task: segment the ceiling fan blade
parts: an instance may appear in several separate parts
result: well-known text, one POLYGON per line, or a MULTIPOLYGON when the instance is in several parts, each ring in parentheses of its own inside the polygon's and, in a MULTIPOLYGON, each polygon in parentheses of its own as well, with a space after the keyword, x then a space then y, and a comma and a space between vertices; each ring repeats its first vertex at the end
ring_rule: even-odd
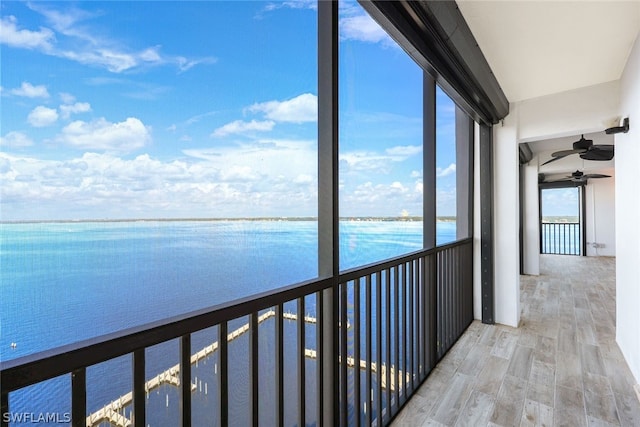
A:
POLYGON ((583 153, 587 151, 586 149, 573 149, 571 150, 564 150, 556 152, 555 152, 551 154, 552 158, 544 163, 541 164, 541 166, 545 165, 554 161, 559 160, 570 155, 576 154, 583 153))
POLYGON ((564 157, 554 157, 549 160, 545 162, 540 165, 541 166, 545 165, 558 160, 562 159, 564 157))
POLYGON ((543 182, 546 183, 555 183, 562 182, 566 182, 568 183, 573 181, 571 179, 561 178, 563 179, 558 179, 546 181, 543 182))
POLYGON ((572 149, 570 150, 563 150, 555 152, 550 155, 553 157, 560 157, 560 158, 568 156, 573 154, 577 154, 584 153, 589 150, 585 149, 572 149))
POLYGON ((605 161, 612 160, 614 156, 614 145, 596 145, 584 153, 580 154, 580 158, 587 160, 601 161, 605 161))
POLYGON ((583 175, 583 179, 592 179, 603 178, 607 178, 611 177, 610 175, 598 174, 585 174, 587 175, 583 175))

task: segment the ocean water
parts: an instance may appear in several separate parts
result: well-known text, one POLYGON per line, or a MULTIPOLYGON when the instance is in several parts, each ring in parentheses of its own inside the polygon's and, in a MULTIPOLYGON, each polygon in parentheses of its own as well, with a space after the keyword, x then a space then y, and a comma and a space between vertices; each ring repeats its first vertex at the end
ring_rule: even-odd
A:
MULTIPOLYGON (((313 278, 317 276, 317 223, 313 221, 133 221, 129 222, 93 222, 0 224, 0 359, 6 360, 86 339, 313 278)), ((340 224, 340 267, 346 269, 417 250, 422 246, 422 222, 346 221, 340 224)), ((131 377, 130 357, 125 357, 88 369, 88 407, 93 411, 130 390, 131 377)), ((12 411, 64 413, 69 410, 70 381, 67 376, 12 394, 10 402, 12 411)), ((194 395, 194 418, 209 419, 207 408, 218 398, 213 375, 217 368, 217 357, 215 353, 193 370, 201 391, 194 395)), ((148 401, 148 425, 177 425, 177 387, 163 386, 148 401)), ((147 376, 151 377, 178 362, 178 343, 170 342, 147 351, 147 376)), ((230 356, 240 374, 246 373, 248 337, 244 336, 230 344, 230 356)), ((239 376, 232 380, 230 398, 238 409, 247 404, 246 378, 239 376)), ((217 339, 217 329, 193 334, 193 350, 199 350, 217 339)), ((438 244, 455 240, 455 223, 438 222, 438 244)), ((275 361, 267 357, 261 361, 261 387, 270 388, 274 379, 269 376, 275 361)), ((260 328, 261 337, 273 337, 273 322, 265 321, 260 328)), ((269 354, 272 340, 260 338, 261 354, 269 354)), ((295 325, 285 323, 285 336, 295 336, 295 325)), ((229 412, 241 415, 231 424, 244 425, 243 410, 229 412)), ((312 313, 316 302, 310 296, 306 308, 312 313)), ((228 326, 230 331, 247 320, 240 319, 228 326)), ((260 407, 268 408, 271 397, 267 394, 260 407)), ((290 407, 285 415, 293 420, 296 408, 290 407)), ((285 364, 295 371, 295 360, 286 359, 285 364)), ((286 402, 295 402, 295 394, 286 402)), ((308 369, 314 369, 310 359, 308 369)))

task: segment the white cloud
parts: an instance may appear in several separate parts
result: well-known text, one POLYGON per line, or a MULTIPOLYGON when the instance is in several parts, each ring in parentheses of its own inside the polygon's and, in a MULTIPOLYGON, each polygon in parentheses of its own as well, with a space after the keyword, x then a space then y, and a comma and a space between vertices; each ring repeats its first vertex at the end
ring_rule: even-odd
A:
POLYGON ((410 177, 413 178, 421 178, 422 176, 422 171, 419 171, 415 170, 411 172, 410 177))
POLYGON ((60 98, 64 104, 71 104, 75 103, 76 99, 75 96, 71 95, 72 94, 62 92, 62 93, 59 94, 60 98))
POLYGON ((436 176, 441 178, 444 177, 448 176, 452 174, 455 174, 456 170, 456 164, 452 162, 449 166, 443 169, 441 168, 436 168, 436 176))
POLYGON ((256 103, 246 109, 254 113, 263 112, 266 118, 279 122, 289 122, 296 123, 313 122, 317 121, 317 96, 310 93, 306 93, 285 101, 269 101, 260 103, 256 103))
POLYGON ((5 158, 1 158, 0 156, 0 175, 3 175, 9 173, 11 170, 11 164, 9 160, 5 158))
POLYGON ((57 110, 42 106, 39 106, 32 110, 29 114, 27 119, 30 124, 35 127, 43 127, 51 125, 57 121, 58 117, 57 110))
POLYGON ((390 169, 389 161, 391 160, 390 156, 373 152, 361 151, 352 151, 340 154, 339 159, 341 173, 372 171, 376 173, 385 174, 389 173, 390 169))
POLYGON ((255 19, 263 19, 267 13, 273 12, 280 9, 304 9, 317 10, 317 0, 291 0, 293 1, 272 2, 268 2, 264 8, 255 15, 255 19))
POLYGON ((91 111, 91 107, 89 103, 83 102, 77 102, 73 104, 63 105, 60 106, 61 117, 65 119, 69 118, 71 114, 75 114, 87 112, 91 111))
POLYGON ((398 181, 394 181, 389 185, 390 190, 401 193, 404 193, 408 191, 408 190, 403 184, 398 181))
POLYGON ((174 65, 181 71, 185 71, 198 64, 215 63, 216 59, 212 57, 189 59, 182 56, 161 54, 159 46, 152 46, 137 50, 132 49, 119 42, 104 37, 96 36, 97 32, 83 22, 95 15, 91 13, 72 6, 63 11, 56 10, 41 2, 34 2, 29 4, 30 8, 45 17, 54 29, 42 28, 38 31, 22 30, 18 29, 17 19, 12 16, 2 19, 0 27, 0 42, 16 48, 25 48, 38 50, 45 54, 68 59, 86 65, 104 68, 115 73, 119 73, 129 70, 151 66, 168 65, 174 65))
POLYGON ((283 1, 279 3, 274 3, 270 2, 264 7, 264 11, 272 11, 283 8, 298 9, 308 9, 317 10, 317 0, 295 0, 293 1, 283 1))
POLYGON ((297 184, 311 184, 315 182, 315 178, 311 175, 307 174, 300 174, 294 178, 292 182, 296 183, 297 184))
POLYGON ((230 147, 202 149, 187 149, 182 151, 186 155, 203 161, 209 171, 216 170, 218 179, 224 182, 241 182, 254 181, 261 186, 262 190, 267 192, 276 189, 277 184, 281 188, 296 184, 309 183, 308 177, 314 177, 317 166, 317 157, 312 141, 277 140, 265 139, 253 144, 248 144, 230 147))
POLYGON ((397 162, 401 162, 416 154, 422 152, 422 147, 418 146, 406 145, 408 146, 398 146, 387 148, 383 153, 368 151, 353 151, 341 153, 340 156, 341 172, 345 173, 352 172, 358 172, 367 171, 384 174, 388 174, 392 167, 392 163, 397 162))
POLYGON ((391 156, 405 158, 418 154, 422 152, 422 147, 417 145, 409 145, 405 146, 397 146, 386 149, 385 152, 391 156))
POLYGON ((48 52, 52 47, 52 43, 55 38, 53 31, 47 28, 40 28, 39 31, 32 31, 24 29, 18 29, 17 20, 14 16, 2 17, 0 23, 0 44, 5 44, 12 47, 31 49, 41 49, 48 52))
POLYGON ((57 52, 59 56, 86 65, 90 65, 102 67, 114 73, 119 73, 134 68, 140 64, 139 59, 135 53, 129 53, 117 51, 104 47, 88 50, 77 51, 67 50, 61 50, 57 52))
POLYGON ((353 40, 371 43, 378 43, 383 42, 386 44, 393 44, 388 34, 366 13, 363 13, 358 15, 345 17, 340 20, 340 35, 343 40, 353 40))
POLYGON ((242 182, 260 181, 263 177, 259 172, 246 165, 242 166, 238 165, 231 165, 233 166, 223 169, 220 173, 220 179, 223 181, 242 182))
POLYGON ((398 181, 393 181, 389 183, 375 183, 368 181, 358 185, 351 191, 344 191, 341 197, 341 210, 345 216, 362 216, 371 215, 374 211, 376 215, 387 216, 395 216, 401 213, 402 209, 412 212, 420 212, 422 209, 422 195, 417 188, 412 189, 408 186, 398 181))
POLYGON ((33 142, 27 135, 21 132, 14 131, 7 133, 4 137, 0 137, 0 145, 4 147, 10 147, 14 148, 32 146, 33 142))
POLYGON ((164 161, 143 153, 130 160, 114 153, 87 152, 81 156, 64 160, 52 160, 12 156, 0 150, 0 172, 3 184, 3 219, 28 219, 25 215, 46 215, 50 218, 189 217, 315 215, 317 211, 316 155, 313 141, 264 140, 256 144, 196 150, 184 150, 185 159, 164 161))
POLYGON ((130 152, 143 147, 151 142, 151 138, 150 129, 146 126, 137 118, 131 117, 122 122, 116 123, 112 123, 103 118, 89 122, 79 121, 75 121, 63 128, 62 132, 56 139, 58 142, 81 149, 88 150, 101 150, 119 152, 130 152))
POLYGON ((271 131, 276 123, 270 120, 266 121, 258 121, 254 120, 247 122, 241 120, 237 120, 226 124, 214 130, 211 136, 216 137, 222 137, 234 134, 241 134, 255 132, 264 132, 271 131))
POLYGON ((217 58, 213 57, 209 57, 196 59, 188 59, 181 56, 170 58, 169 62, 174 63, 179 67, 180 71, 184 72, 192 68, 197 65, 204 64, 213 64, 217 62, 217 58))
POLYGON ((158 62, 162 61, 162 58, 159 52, 160 48, 160 46, 154 46, 156 47, 148 48, 146 49, 139 54, 141 60, 148 62, 158 62))
POLYGON ((47 98, 50 96, 47 90, 46 86, 42 85, 35 86, 27 82, 23 82, 20 88, 18 88, 11 90, 11 94, 18 96, 26 97, 31 98, 47 98))

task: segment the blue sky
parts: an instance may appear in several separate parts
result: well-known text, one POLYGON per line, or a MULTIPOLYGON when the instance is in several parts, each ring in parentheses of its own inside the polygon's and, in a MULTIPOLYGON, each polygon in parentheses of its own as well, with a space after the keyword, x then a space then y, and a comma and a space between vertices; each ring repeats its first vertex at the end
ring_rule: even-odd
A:
MULTIPOLYGON (((35 2, 3 1, 0 5, 1 81, 0 178, 1 220, 287 216, 317 216, 317 12, 313 2, 167 2, 35 2)), ((354 2, 341 4, 340 65, 340 176, 342 216, 420 214, 422 194, 421 71, 354 2)), ((455 215, 455 152, 453 148, 453 104, 439 91, 438 212, 442 215, 455 215)))
POLYGON ((545 189, 542 192, 541 206, 542 204, 542 216, 579 216, 580 207, 579 194, 579 190, 576 186, 569 188, 545 189))

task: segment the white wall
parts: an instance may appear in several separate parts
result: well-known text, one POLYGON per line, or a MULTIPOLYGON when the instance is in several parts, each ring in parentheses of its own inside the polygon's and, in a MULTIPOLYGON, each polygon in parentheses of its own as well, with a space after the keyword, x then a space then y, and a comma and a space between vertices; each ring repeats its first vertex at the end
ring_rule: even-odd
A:
POLYGON ((518 327, 520 318, 519 259, 519 160, 517 137, 517 108, 512 105, 510 114, 502 122, 494 127, 494 264, 495 318, 496 323, 518 327))
POLYGON ((579 135, 585 133, 598 132, 612 125, 612 120, 619 116, 620 85, 618 80, 589 87, 524 101, 518 103, 519 126, 518 131, 519 142, 527 142, 558 137, 579 135))
POLYGON ((474 319, 482 320, 481 274, 481 232, 480 209, 480 167, 479 156, 480 158, 479 142, 480 126, 475 122, 474 131, 474 211, 474 259, 473 266, 474 290, 473 295, 474 319))
POLYGON ((615 228, 615 179, 614 171, 605 171, 601 173, 612 175, 612 178, 600 179, 591 179, 585 187, 586 202, 585 211, 587 237, 586 235, 587 249, 587 256, 615 256, 616 252, 615 247, 616 243, 615 228))
POLYGON ((621 79, 621 98, 619 114, 630 117, 630 131, 626 134, 617 134, 615 139, 616 161, 616 177, 615 186, 616 208, 615 216, 617 225, 616 234, 616 265, 617 341, 636 379, 636 383, 640 382, 640 199, 640 190, 638 184, 638 175, 640 159, 640 37, 636 42, 629 58, 621 79))
MULTIPOLYGON (((494 287, 495 296, 494 300, 495 314, 494 319, 496 323, 517 327, 520 319, 519 258, 519 204, 518 200, 519 186, 519 160, 516 133, 516 115, 512 114, 504 120, 504 125, 495 125, 493 134, 494 164, 494 287)), ((481 285, 481 243, 479 165, 479 128, 476 124, 474 151, 474 312, 475 319, 482 319, 481 285)))

